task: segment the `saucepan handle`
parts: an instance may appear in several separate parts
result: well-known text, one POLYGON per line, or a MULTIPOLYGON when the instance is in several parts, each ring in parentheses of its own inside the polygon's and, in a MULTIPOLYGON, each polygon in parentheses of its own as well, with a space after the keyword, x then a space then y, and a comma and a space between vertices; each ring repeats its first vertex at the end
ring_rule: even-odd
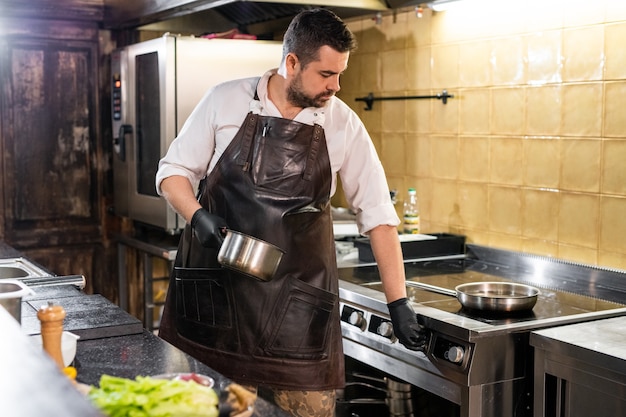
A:
POLYGON ((450 296, 457 297, 457 291, 449 289, 429 284, 418 282, 410 281, 406 281, 406 285, 408 286, 417 288, 432 292, 450 296))

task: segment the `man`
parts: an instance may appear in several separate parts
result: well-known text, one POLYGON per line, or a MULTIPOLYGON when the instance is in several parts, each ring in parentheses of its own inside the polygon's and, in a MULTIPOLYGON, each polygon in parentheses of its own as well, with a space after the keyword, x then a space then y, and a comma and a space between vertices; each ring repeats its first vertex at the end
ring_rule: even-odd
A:
POLYGON ((356 212, 360 231, 369 235, 381 275, 396 337, 409 349, 423 349, 426 338, 406 297, 404 269, 396 227, 400 222, 391 203, 383 169, 366 130, 354 112, 333 95, 339 90, 339 76, 345 71, 350 53, 355 47, 354 36, 337 16, 325 9, 307 10, 296 16, 285 33, 280 67, 256 78, 226 82, 210 90, 195 109, 159 165, 156 181, 158 191, 189 223, 182 235, 159 335, 236 382, 250 386, 270 387, 279 406, 295 416, 334 416, 335 390, 345 383, 338 303, 338 281, 329 201, 336 188, 336 173, 340 175, 347 200, 356 212), (219 267, 216 258, 226 227, 270 242, 286 252, 273 279, 266 283, 219 267), (201 179, 197 197, 193 189, 201 179))

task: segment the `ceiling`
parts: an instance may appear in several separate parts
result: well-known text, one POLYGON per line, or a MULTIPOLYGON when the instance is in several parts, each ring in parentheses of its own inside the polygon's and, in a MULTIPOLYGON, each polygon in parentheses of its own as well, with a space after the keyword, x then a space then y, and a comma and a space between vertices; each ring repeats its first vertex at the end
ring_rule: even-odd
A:
POLYGON ((254 1, 236 0, 105 0, 104 23, 107 29, 128 29, 133 28, 178 33, 196 34, 217 33, 237 28, 240 32, 261 36, 269 36, 285 30, 291 18, 302 10, 320 7, 328 8, 344 19, 363 16, 391 10, 390 4, 396 7, 420 3, 415 1, 405 0, 345 0, 341 1, 321 0, 314 1, 292 0, 254 1))

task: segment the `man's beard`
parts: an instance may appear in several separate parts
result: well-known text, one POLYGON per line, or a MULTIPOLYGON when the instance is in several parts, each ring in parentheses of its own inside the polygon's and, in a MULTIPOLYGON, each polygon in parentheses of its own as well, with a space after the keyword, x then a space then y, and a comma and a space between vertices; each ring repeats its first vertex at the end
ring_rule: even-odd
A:
POLYGON ((287 97, 290 103, 295 106, 304 108, 309 107, 323 107, 328 100, 327 96, 331 96, 335 93, 330 90, 312 97, 306 95, 302 90, 302 85, 301 76, 299 73, 298 75, 289 86, 287 90, 287 97))

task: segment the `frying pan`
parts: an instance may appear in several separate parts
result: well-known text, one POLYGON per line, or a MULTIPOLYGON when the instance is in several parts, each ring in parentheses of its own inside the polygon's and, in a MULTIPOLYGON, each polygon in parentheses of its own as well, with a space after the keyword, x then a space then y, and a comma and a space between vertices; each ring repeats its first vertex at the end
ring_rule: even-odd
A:
POLYGON ((459 285, 453 290, 419 282, 406 281, 407 286, 418 288, 429 291, 451 296, 456 297, 463 307, 468 309, 486 312, 511 312, 528 311, 532 309, 536 303, 539 292, 538 288, 523 284, 507 282, 481 282, 467 283, 459 285))

